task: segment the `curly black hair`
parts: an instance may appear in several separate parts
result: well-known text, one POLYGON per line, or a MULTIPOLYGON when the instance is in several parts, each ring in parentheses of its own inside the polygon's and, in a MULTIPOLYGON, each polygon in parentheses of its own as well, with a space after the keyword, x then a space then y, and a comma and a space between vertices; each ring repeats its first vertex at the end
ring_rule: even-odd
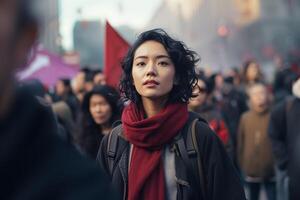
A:
POLYGON ((197 83, 197 79, 195 69, 196 64, 200 60, 196 52, 191 50, 181 41, 176 40, 169 36, 164 30, 160 29, 153 29, 140 34, 137 39, 129 50, 122 63, 123 74, 121 79, 120 86, 120 92, 124 95, 125 99, 133 102, 137 105, 141 103, 141 98, 135 88, 133 84, 132 71, 134 56, 137 49, 144 43, 148 41, 154 41, 158 42, 163 45, 170 57, 175 67, 175 77, 176 83, 170 93, 168 101, 170 103, 181 102, 185 103, 189 100, 192 95, 193 88, 197 83))

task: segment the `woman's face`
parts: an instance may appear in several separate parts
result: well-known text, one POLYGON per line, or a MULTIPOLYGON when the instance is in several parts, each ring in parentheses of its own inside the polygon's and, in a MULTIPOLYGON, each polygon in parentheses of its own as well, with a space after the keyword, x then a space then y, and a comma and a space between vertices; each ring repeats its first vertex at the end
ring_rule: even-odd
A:
POLYGON ((204 81, 200 80, 199 79, 197 85, 193 90, 193 96, 195 96, 196 97, 192 97, 189 102, 189 106, 191 109, 195 109, 204 104, 206 100, 207 96, 207 89, 205 84, 204 81))
POLYGON ((93 119, 97 125, 103 125, 109 123, 110 120, 112 115, 112 109, 110 105, 104 97, 100 95, 96 94, 95 94, 91 96, 90 100, 89 104, 90 103, 89 109, 93 119))
POLYGON ((56 94, 59 96, 63 96, 66 92, 66 88, 64 84, 60 79, 56 84, 55 90, 56 88, 56 94))
POLYGON ((249 81, 254 81, 258 78, 259 74, 259 68, 257 63, 254 62, 250 64, 247 70, 247 74, 246 74, 248 82, 249 81))
POLYGON ((223 88, 224 83, 224 79, 223 79, 222 75, 217 75, 215 79, 215 84, 217 89, 219 89, 219 90, 223 88))
POLYGON ((133 83, 137 91, 142 98, 154 99, 159 99, 163 97, 167 98, 173 87, 175 76, 175 68, 173 63, 166 50, 162 44, 158 42, 154 41, 147 41, 138 47, 135 53, 133 63, 132 69, 132 73, 133 83))

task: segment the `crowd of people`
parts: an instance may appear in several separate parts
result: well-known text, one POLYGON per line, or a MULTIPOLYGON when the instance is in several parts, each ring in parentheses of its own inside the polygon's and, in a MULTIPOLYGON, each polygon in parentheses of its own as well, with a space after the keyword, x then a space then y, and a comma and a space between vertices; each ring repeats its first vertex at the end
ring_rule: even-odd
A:
MULTIPOLYGON (((288 133, 287 129, 292 129, 297 123, 297 118, 299 111, 295 110, 294 117, 291 113, 288 126, 287 119, 282 119, 287 115, 298 100, 292 96, 300 95, 296 84, 299 73, 295 67, 296 63, 289 63, 277 69, 273 83, 267 83, 258 63, 254 60, 249 60, 240 67, 235 69, 231 69, 224 73, 219 72, 210 74, 198 68, 196 70, 197 83, 193 89, 192 95, 188 102, 189 111, 196 113, 206 121, 222 142, 228 155, 231 159, 243 180, 245 187, 251 200, 258 200, 263 187, 269 200, 282 199, 288 197, 287 180, 287 165, 290 152, 285 152, 293 148, 286 144, 287 138, 293 137, 289 140, 295 140, 297 134, 288 133)), ((92 159, 96 159, 101 141, 105 135, 109 135, 113 128, 120 122, 123 109, 129 102, 128 100, 134 101, 134 94, 127 94, 128 99, 115 88, 106 85, 105 76, 100 70, 94 71, 85 66, 72 80, 62 79, 57 82, 53 90, 46 91, 40 82, 36 80, 22 83, 38 96, 42 97, 51 104, 60 126, 59 136, 75 146, 78 151, 92 159)))
POLYGON ((18 0, 5 0, 0 3, 0 11, 11 23, 2 24, 0 28, 0 138, 1 179, 4 199, 113 199, 122 197, 129 200, 146 199, 168 199, 243 200, 247 197, 251 200, 258 200, 263 189, 268 200, 294 200, 299 199, 298 187, 300 178, 298 170, 300 166, 300 59, 288 59, 277 66, 273 83, 267 82, 259 64, 256 60, 250 60, 237 67, 214 73, 200 69, 198 55, 179 41, 174 39, 161 29, 152 30, 141 33, 128 52, 122 64, 123 73, 119 89, 106 85, 106 77, 101 70, 92 70, 87 66, 83 67, 73 79, 59 79, 53 88, 46 88, 39 80, 31 80, 16 84, 13 73, 24 60, 36 38, 37 30, 35 17, 24 1, 18 0), (16 26, 7 26, 16 22, 16 26))

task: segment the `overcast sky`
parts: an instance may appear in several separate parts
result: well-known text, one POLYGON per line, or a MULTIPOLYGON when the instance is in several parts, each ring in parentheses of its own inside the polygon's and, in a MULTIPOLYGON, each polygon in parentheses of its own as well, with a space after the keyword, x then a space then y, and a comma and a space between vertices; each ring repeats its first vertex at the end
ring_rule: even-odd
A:
POLYGON ((68 49, 72 49, 72 32, 75 21, 79 19, 89 19, 105 21, 107 18, 113 26, 125 25, 129 25, 135 28, 142 28, 150 19, 162 0, 60 0, 60 6, 61 4, 60 13, 60 23, 61 27, 60 29, 62 36, 63 42, 63 46, 68 49), (79 14, 78 10, 81 10, 81 14, 79 14))

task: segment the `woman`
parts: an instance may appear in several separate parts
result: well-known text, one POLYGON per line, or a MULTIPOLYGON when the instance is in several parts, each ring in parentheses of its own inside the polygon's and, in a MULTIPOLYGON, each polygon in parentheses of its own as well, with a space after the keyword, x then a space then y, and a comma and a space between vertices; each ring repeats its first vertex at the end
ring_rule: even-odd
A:
POLYGON ((221 114, 217 109, 215 105, 214 106, 212 102, 210 102, 209 97, 213 91, 213 87, 211 87, 209 83, 205 77, 201 76, 199 76, 197 85, 194 89, 194 96, 190 99, 189 104, 189 109, 194 112, 199 113, 204 119, 208 121, 210 128, 215 131, 224 144, 226 148, 229 148, 229 132, 224 120, 221 114))
POLYGON ((243 69, 243 79, 244 89, 246 89, 250 86, 254 84, 259 82, 263 82, 263 76, 259 65, 256 61, 252 60, 248 60, 250 61, 245 62, 243 69))
MULTIPOLYGON (((245 199, 240 180, 221 143, 205 122, 197 122, 196 127, 198 146, 202 154, 203 166, 205 177, 199 177, 206 181, 204 185, 192 184, 192 180, 196 170, 188 170, 189 162, 185 163, 181 154, 176 150, 176 146, 172 145, 180 136, 186 132, 185 128, 190 126, 190 119, 192 115, 188 113, 187 103, 192 94, 192 90, 197 80, 194 69, 198 60, 195 53, 191 51, 181 42, 173 39, 160 29, 156 29, 142 33, 129 51, 123 62, 123 77, 121 81, 121 90, 130 102, 123 112, 122 117, 122 125, 115 128, 110 135, 104 138, 100 147, 98 160, 103 170, 111 176, 112 183, 123 195, 123 199, 135 200, 140 199, 152 200, 173 199, 210 199, 214 200, 225 199, 245 199), (110 142, 117 130, 122 130, 117 132, 118 142, 110 142), (116 152, 110 151, 112 146, 116 147, 116 152), (206 191, 199 189, 208 186, 206 191), (201 198, 205 192, 207 198, 201 198)), ((184 143, 187 138, 183 137, 184 143)))
POLYGON ((55 88, 55 94, 53 98, 54 102, 58 102, 63 101, 67 103, 70 108, 72 113, 72 117, 74 121, 76 121, 78 116, 80 104, 77 98, 74 94, 71 87, 71 83, 69 79, 61 79, 57 81, 55 88))
POLYGON ((106 135, 111 131, 113 123, 118 120, 120 116, 119 95, 116 90, 108 86, 97 86, 91 91, 87 93, 84 97, 82 107, 82 112, 80 128, 79 134, 76 140, 79 147, 84 153, 90 156, 95 159, 102 139, 104 135, 106 135))

